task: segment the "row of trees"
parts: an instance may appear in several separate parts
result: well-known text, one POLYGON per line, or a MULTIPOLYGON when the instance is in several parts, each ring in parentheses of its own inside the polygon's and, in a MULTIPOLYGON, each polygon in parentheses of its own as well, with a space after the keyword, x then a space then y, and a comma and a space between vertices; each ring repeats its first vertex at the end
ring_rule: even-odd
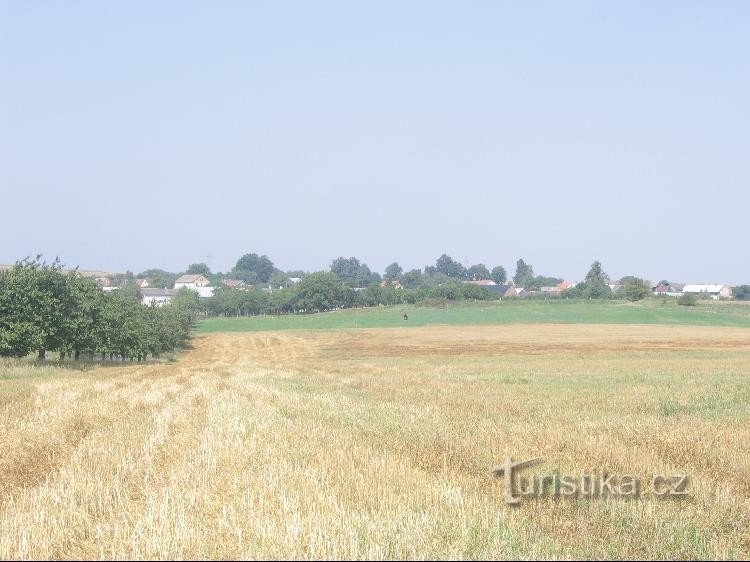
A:
POLYGON ((416 304, 436 300, 488 300, 498 298, 483 288, 453 280, 440 285, 426 286, 414 289, 384 286, 374 283, 360 290, 353 290, 332 272, 317 272, 305 276, 296 286, 276 291, 268 292, 252 287, 241 289, 233 289, 226 287, 220 287, 215 290, 213 298, 205 300, 204 311, 209 314, 227 316, 241 316, 261 314, 277 314, 301 312, 317 312, 344 308, 399 304, 404 303, 416 304))
POLYGON ((11 270, 0 272, 0 356, 23 357, 35 351, 41 360, 50 352, 59 352, 62 358, 101 355, 102 359, 108 358, 133 359, 142 360, 181 348, 186 342, 198 311, 198 299, 196 294, 190 291, 181 292, 171 305, 160 307, 144 307, 135 296, 125 291, 103 292, 93 280, 83 277, 76 272, 64 272, 58 260, 49 265, 41 261, 39 256, 34 260, 25 260, 17 263, 11 270))

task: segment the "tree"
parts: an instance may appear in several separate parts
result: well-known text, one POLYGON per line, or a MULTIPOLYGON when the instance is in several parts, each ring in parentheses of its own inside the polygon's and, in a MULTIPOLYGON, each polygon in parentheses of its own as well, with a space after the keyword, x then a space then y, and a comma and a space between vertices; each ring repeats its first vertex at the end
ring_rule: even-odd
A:
POLYGON ((269 281, 269 286, 274 289, 287 288, 291 287, 293 283, 285 273, 277 269, 272 275, 269 281))
POLYGON ((423 280, 422 277, 422 271, 419 269, 413 269, 403 274, 400 279, 400 282, 403 287, 410 288, 416 288, 422 285, 423 280))
POLYGON ((204 263, 193 263, 188 266, 186 273, 189 274, 195 274, 202 275, 206 277, 211 276, 211 271, 208 265, 204 263))
POLYGON ((334 274, 349 287, 363 288, 374 281, 372 272, 366 264, 362 263, 355 257, 346 258, 340 257, 333 260, 330 267, 330 271, 334 274))
POLYGON ((65 274, 58 260, 49 265, 40 261, 39 256, 34 260, 25 260, 16 264, 12 270, 0 273, 0 356, 22 357, 36 350, 40 359, 45 358, 47 352, 59 352, 62 360, 69 354, 78 359, 81 354, 99 352, 106 355, 143 360, 150 354, 175 349, 187 340, 196 315, 197 295, 191 291, 177 296, 172 304, 159 308, 143 307, 139 301, 123 289, 104 293, 92 279, 82 277, 76 270, 65 274))
POLYGON ((399 280, 404 272, 401 267, 397 262, 393 262, 393 263, 387 266, 385 270, 384 277, 385 280, 391 282, 389 281, 399 280))
POLYGON ((601 262, 595 261, 591 266, 589 271, 586 276, 586 283, 603 284, 608 285, 610 280, 609 276, 603 271, 601 262))
POLYGON ((490 273, 486 266, 482 263, 475 265, 471 266, 467 271, 466 275, 468 279, 475 280, 485 280, 490 278, 490 273))
POLYGON ((516 273, 513 278, 514 283, 518 286, 523 287, 528 287, 533 283, 534 275, 533 267, 522 259, 518 259, 516 266, 516 273))
POLYGON ((250 283, 259 283, 264 284, 268 283, 275 270, 273 262, 265 255, 260 256, 254 253, 244 255, 238 260, 232 273, 232 276, 250 283))
POLYGON ((635 302, 643 299, 649 296, 651 292, 650 284, 644 280, 636 277, 629 276, 624 282, 620 293, 630 302, 635 302))
POLYGON ((566 291, 565 295, 569 298, 604 299, 612 298, 612 291, 609 285, 609 276, 603 271, 601 263, 595 260, 586 276, 585 281, 566 291))
POLYGON ((299 306, 305 310, 310 311, 324 311, 344 307, 349 303, 348 295, 351 291, 347 289, 341 279, 334 272, 317 272, 306 276, 297 284, 297 293, 299 306))
POLYGON ((491 272, 490 277, 493 281, 499 285, 505 284, 507 280, 507 274, 505 268, 501 266, 495 266, 491 272))
POLYGON ((446 254, 443 254, 437 259, 435 268, 437 272, 441 273, 450 278, 457 279, 463 279, 467 277, 467 272, 463 265, 456 261, 446 254))
POLYGON ((745 301, 750 300, 750 285, 742 285, 734 287, 733 292, 733 297, 737 300, 745 301))

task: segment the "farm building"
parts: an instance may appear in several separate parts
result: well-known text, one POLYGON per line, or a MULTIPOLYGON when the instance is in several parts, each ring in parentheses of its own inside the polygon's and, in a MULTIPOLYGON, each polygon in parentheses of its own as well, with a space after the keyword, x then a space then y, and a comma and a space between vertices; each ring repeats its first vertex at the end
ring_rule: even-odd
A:
POLYGON ((231 279, 225 279, 224 278, 223 283, 226 287, 236 289, 243 288, 247 285, 246 284, 245 282, 241 280, 231 279))
POLYGON ((672 283, 670 284, 660 284, 656 286, 652 289, 654 296, 665 296, 678 297, 683 294, 684 285, 672 283))
POLYGON ((721 284, 688 284, 683 289, 683 293, 705 294, 710 295, 715 300, 723 298, 727 299, 732 298, 732 288, 729 286, 721 284))
POLYGON ((153 305, 158 306, 162 306, 171 302, 173 298, 177 295, 177 290, 156 288, 144 288, 140 290, 142 304, 149 306, 153 305))
POLYGON ((470 280, 464 281, 467 283, 479 286, 484 286, 484 287, 497 285, 494 280, 486 279, 483 279, 479 280, 470 280))
POLYGON ((187 274, 179 277, 175 282, 174 288, 176 289, 185 288, 194 289, 202 287, 206 287, 210 285, 210 281, 205 276, 197 274, 187 274))

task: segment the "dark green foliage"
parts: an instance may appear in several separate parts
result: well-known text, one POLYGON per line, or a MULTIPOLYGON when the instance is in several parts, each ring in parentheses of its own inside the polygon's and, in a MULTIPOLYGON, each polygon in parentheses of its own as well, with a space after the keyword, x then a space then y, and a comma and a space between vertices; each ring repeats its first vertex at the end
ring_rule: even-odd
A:
POLYGON ((685 293, 680 296, 677 300, 678 305, 685 306, 696 306, 699 299, 698 295, 694 293, 685 293))
POLYGON ((522 259, 518 259, 516 266, 516 273, 513 278, 515 284, 520 287, 529 288, 533 284, 534 276, 533 266, 527 263, 522 259))
POLYGON ((490 272, 484 264, 478 264, 470 267, 467 271, 467 278, 474 280, 485 280, 490 278, 490 272))
POLYGON ((371 282, 379 281, 366 264, 362 263, 355 257, 348 258, 340 257, 333 260, 329 270, 338 277, 343 283, 349 287, 363 288, 368 286, 371 282))
POLYGON ((565 297, 570 298, 603 299, 609 299, 613 297, 613 293, 609 285, 609 277, 603 270, 600 261, 595 261, 592 265, 588 273, 584 282, 579 284, 565 292, 565 297))
POLYGON ((396 262, 395 262, 386 267, 385 272, 383 277, 386 281, 390 281, 399 280, 403 273, 401 266, 396 262))
POLYGON ((354 299, 352 291, 347 289, 341 279, 332 272, 317 272, 309 275, 302 279, 297 287, 297 300, 299 308, 306 311, 323 311, 350 306, 354 299))
POLYGON ((651 295, 651 291, 650 284, 642 279, 630 276, 631 277, 624 278, 622 288, 620 292, 624 298, 631 302, 635 302, 643 299, 651 295))
POLYGON ((211 276, 211 271, 208 265, 204 263, 195 263, 190 265, 187 269, 186 274, 198 274, 207 277, 211 276))
POLYGON ((273 262, 265 255, 260 256, 253 253, 242 255, 238 261, 234 269, 231 273, 231 278, 239 279, 251 284, 267 284, 275 270, 273 262))
POLYGON ((495 266, 491 272, 490 277, 493 281, 499 285, 505 284, 507 280, 507 274, 505 268, 501 266, 495 266))
POLYGON ((750 300, 750 285, 742 285, 734 287, 733 291, 733 295, 736 300, 744 300, 742 301, 750 300))
POLYGON ((437 272, 441 273, 450 278, 457 279, 467 279, 467 271, 461 263, 454 260, 449 256, 444 254, 437 259, 435 269, 437 272))
POLYGON ((17 263, 12 270, 0 273, 0 356, 22 357, 35 350, 42 359, 50 350, 77 359, 83 354, 143 360, 150 356, 177 349, 185 344, 195 320, 197 309, 197 295, 191 291, 178 295, 172 304, 160 308, 143 306, 132 292, 122 289, 104 294, 92 279, 82 277, 76 272, 64 273, 58 261, 49 265, 41 262, 38 257, 34 261, 27 260, 17 263))

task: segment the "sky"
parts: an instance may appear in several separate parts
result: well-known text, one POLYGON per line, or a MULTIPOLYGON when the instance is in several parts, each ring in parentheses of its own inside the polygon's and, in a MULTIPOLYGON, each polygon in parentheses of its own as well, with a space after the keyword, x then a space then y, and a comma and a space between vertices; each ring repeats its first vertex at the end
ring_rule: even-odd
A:
POLYGON ((656 281, 750 283, 748 224, 750 213, 750 2, 714 2, 286 1, 82 1, 0 0, 0 264, 39 253, 85 269, 139 272, 152 267, 182 272, 192 262, 208 262, 213 271, 228 271, 243 253, 267 254, 281 269, 325 270, 335 256, 356 256, 378 272, 396 260, 406 269, 428 265, 445 252, 465 264, 503 265, 512 275, 518 257, 533 265, 536 273, 580 280, 596 259, 613 278, 634 274, 656 281))

